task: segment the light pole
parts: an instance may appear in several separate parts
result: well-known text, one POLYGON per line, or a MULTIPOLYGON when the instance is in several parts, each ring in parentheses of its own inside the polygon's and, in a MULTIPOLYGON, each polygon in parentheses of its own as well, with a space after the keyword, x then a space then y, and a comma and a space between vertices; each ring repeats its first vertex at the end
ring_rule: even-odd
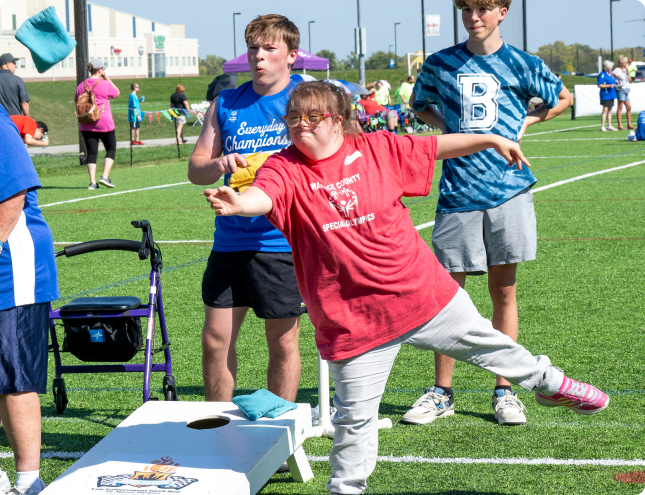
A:
POLYGON ((358 32, 358 49, 359 53, 357 53, 358 57, 359 67, 359 79, 364 86, 366 84, 365 73, 365 55, 362 49, 362 37, 363 33, 362 29, 361 8, 361 0, 357 0, 357 10, 358 32))
POLYGON ((233 25, 234 43, 234 59, 236 56, 236 37, 235 20, 235 16, 237 15, 241 15, 241 13, 233 13, 233 25))
MULTIPOLYGON (((398 25, 402 24, 400 22, 396 22, 395 24, 394 22, 394 32, 395 36, 394 53, 395 63, 395 67, 398 68, 398 64, 397 47, 397 25, 398 25)), ((424 38, 425 40, 425 35, 424 38)), ((425 57, 425 52, 424 55, 425 57)))
POLYGON ((422 51, 423 49, 422 59, 425 60, 426 48, 425 37, 425 28, 426 30, 425 21, 424 0, 421 0, 421 6, 422 28, 422 51))
POLYGON ((314 21, 308 21, 308 25, 309 43, 309 53, 313 53, 310 51, 312 50, 311 45, 311 24, 316 22, 314 21))
POLYGON ((610 27, 611 47, 611 61, 613 61, 614 57, 613 36, 613 3, 621 0, 610 0, 610 27))

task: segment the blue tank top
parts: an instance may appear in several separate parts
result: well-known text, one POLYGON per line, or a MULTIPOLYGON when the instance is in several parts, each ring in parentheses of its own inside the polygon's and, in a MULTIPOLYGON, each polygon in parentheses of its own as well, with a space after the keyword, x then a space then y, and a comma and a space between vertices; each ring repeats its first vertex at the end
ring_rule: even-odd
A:
MULTIPOLYGON (((293 76, 289 84, 282 92, 268 96, 261 96, 254 91, 250 80, 237 88, 220 92, 216 111, 218 124, 222 132, 223 154, 238 153, 245 156, 259 152, 276 152, 292 144, 288 132, 282 118, 286 112, 286 106, 291 92, 302 78, 293 76)), ((291 252, 291 248, 283 235, 263 216, 250 217, 232 216, 230 217, 216 217, 213 250, 227 252, 247 250, 269 252, 291 252)), ((225 183, 227 186, 231 174, 225 174, 225 183)))

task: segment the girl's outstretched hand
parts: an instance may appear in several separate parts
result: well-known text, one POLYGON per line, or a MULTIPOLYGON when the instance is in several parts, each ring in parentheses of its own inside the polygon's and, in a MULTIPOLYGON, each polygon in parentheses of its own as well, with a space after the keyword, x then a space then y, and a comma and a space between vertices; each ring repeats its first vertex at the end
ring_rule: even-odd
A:
POLYGON ((216 189, 206 189, 204 192, 206 199, 210 204, 212 209, 214 209, 217 216, 228 216, 240 214, 242 201, 236 191, 229 187, 225 186, 222 186, 216 189))
POLYGON ((531 165, 523 154, 518 143, 509 140, 500 136, 496 145, 495 146, 496 151, 506 159, 511 167, 516 163, 518 170, 521 170, 523 163, 530 167, 531 165))

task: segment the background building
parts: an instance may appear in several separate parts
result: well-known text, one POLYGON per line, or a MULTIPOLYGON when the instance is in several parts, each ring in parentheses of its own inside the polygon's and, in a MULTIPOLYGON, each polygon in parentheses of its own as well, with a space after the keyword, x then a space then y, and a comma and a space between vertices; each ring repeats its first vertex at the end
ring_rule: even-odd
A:
MULTIPOLYGON (((102 58, 107 66, 107 75, 114 78, 138 78, 174 76, 195 76, 199 75, 198 40, 185 37, 185 26, 177 24, 164 24, 88 2, 88 49, 90 58, 102 58)), ((76 79, 75 52, 43 74, 38 73, 32 60, 29 50, 15 39, 15 32, 27 18, 53 5, 58 16, 70 35, 74 38, 74 0, 0 0, 0 53, 11 53, 19 59, 16 74, 25 80, 39 80, 76 79)))

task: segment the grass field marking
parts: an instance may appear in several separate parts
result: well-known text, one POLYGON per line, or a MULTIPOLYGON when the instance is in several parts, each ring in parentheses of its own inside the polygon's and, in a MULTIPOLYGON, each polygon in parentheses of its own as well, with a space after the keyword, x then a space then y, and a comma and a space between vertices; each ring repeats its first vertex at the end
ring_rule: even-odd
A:
POLYGON ((645 161, 638 161, 625 165, 590 173, 575 177, 536 188, 530 191, 532 194, 555 187, 576 181, 582 180, 590 177, 611 172, 628 168, 640 165, 642 165, 645 161))
POLYGON ((618 137, 614 138, 582 138, 560 139, 537 139, 523 140, 523 144, 527 142, 559 142, 580 141, 587 141, 610 140, 615 141, 619 140, 623 141, 624 140, 618 137))
POLYGON ((627 154, 621 154, 617 155, 606 155, 602 156, 594 155, 569 156, 547 156, 525 157, 530 160, 535 159, 553 159, 584 158, 610 158, 618 156, 634 157, 641 156, 645 156, 645 155, 631 154, 633 155, 627 154))
MULTIPOLYGON (((604 466, 645 466, 645 460, 637 459, 633 460, 615 459, 567 459, 543 458, 530 459, 528 458, 429 458, 413 456, 404 456, 400 457, 390 456, 377 456, 377 462, 406 463, 450 464, 487 464, 510 465, 548 465, 581 466, 585 465, 604 466)), ((306 456, 310 462, 329 462, 329 456, 306 456)))
POLYGON ((578 129, 597 127, 597 123, 592 125, 582 126, 563 129, 549 131, 541 132, 536 133, 524 134, 524 137, 539 135, 568 131, 578 129))
POLYGON ((49 207, 57 205, 77 202, 87 200, 130 193, 156 189, 166 188, 181 185, 190 184, 190 181, 177 183, 167 184, 131 190, 122 191, 111 193, 69 200, 58 202, 42 205, 40 205, 40 209, 41 208, 49 207))

